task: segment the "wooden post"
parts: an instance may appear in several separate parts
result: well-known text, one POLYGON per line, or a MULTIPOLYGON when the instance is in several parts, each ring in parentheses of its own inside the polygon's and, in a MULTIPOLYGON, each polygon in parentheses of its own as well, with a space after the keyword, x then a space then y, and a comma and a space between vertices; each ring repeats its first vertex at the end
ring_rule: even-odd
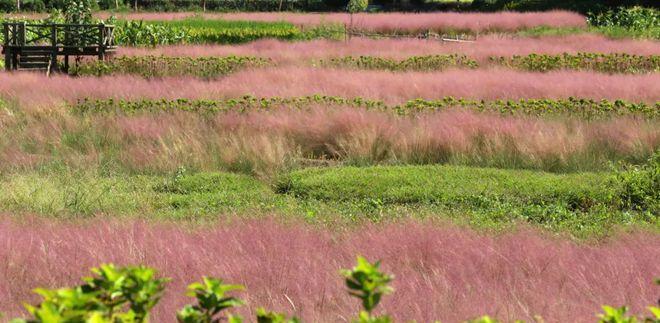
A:
POLYGON ((104 37, 104 33, 105 29, 103 24, 99 24, 98 26, 99 30, 99 34, 98 47, 99 47, 98 52, 98 56, 99 60, 104 60, 104 54, 105 46, 104 37))
POLYGON ((11 47, 7 45, 9 45, 9 24, 7 23, 3 23, 3 30, 4 42, 3 46, 5 57, 4 56, 5 70, 8 70, 7 71, 11 70, 11 64, 12 66, 11 58, 12 56, 11 51, 11 47))
POLYGON ((20 46, 25 46, 26 44, 26 22, 21 22, 19 30, 21 31, 17 34, 19 34, 17 41, 17 45, 20 46))
POLYGON ((58 69, 57 62, 57 30, 55 25, 51 23, 51 55, 50 72, 56 71, 58 69))

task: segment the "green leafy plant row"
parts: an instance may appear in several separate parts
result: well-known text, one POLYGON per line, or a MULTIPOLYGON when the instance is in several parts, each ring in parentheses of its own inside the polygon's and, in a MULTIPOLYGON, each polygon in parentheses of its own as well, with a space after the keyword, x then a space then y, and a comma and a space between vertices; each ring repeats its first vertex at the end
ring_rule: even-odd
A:
MULTIPOLYGON (((39 288, 34 291, 44 299, 36 306, 26 305, 27 309, 33 318, 25 319, 14 319, 10 323, 72 323, 76 322, 95 323, 138 323, 149 322, 149 313, 162 296, 169 278, 158 278, 155 269, 143 266, 118 267, 109 263, 92 269, 93 276, 84 278, 84 284, 76 287, 51 290, 39 288)), ((245 303, 229 293, 242 290, 243 286, 226 284, 220 279, 204 276, 201 281, 188 285, 188 295, 196 299, 196 303, 187 305, 175 313, 178 323, 217 323, 223 321, 231 323, 243 323, 243 317, 227 312, 245 303)), ((359 299, 363 309, 351 321, 355 323, 390 323, 394 320, 387 314, 377 315, 373 313, 383 297, 395 291, 390 285, 395 276, 384 272, 380 268, 380 262, 371 263, 358 255, 356 267, 340 271, 350 295, 359 299)), ((660 308, 653 306, 647 307, 653 316, 642 318, 627 315, 627 307, 616 308, 608 306, 603 306, 604 313, 599 315, 599 323, 635 323, 640 321, 654 323, 660 322, 660 308)), ((260 307, 256 312, 256 323, 297 323, 302 322, 297 318, 289 318, 284 314, 269 311, 260 307)), ((466 321, 472 323, 495 323, 499 321, 488 316, 466 321)))
POLYGON ((326 60, 322 60, 318 63, 323 66, 340 67, 346 67, 360 69, 389 70, 394 71, 405 71, 409 70, 420 71, 432 71, 443 70, 452 67, 477 68, 478 63, 474 60, 465 55, 452 54, 446 55, 413 56, 402 60, 387 58, 368 56, 360 56, 358 57, 348 56, 340 58, 333 58, 326 60))
POLYGON ((525 70, 543 72, 560 69, 581 70, 588 70, 609 73, 641 73, 656 72, 660 71, 660 55, 633 55, 622 53, 603 54, 601 53, 582 53, 572 54, 564 53, 560 55, 538 54, 532 54, 525 56, 516 55, 511 57, 491 57, 490 61, 503 66, 525 70))
MULTIPOLYGON (((489 63, 507 67, 525 70, 543 72, 562 69, 595 71, 607 73, 647 73, 660 71, 660 55, 633 55, 622 53, 580 53, 574 54, 564 53, 559 55, 543 54, 531 54, 524 56, 517 55, 509 57, 489 57, 489 63)), ((436 71, 454 67, 467 68, 477 68, 480 64, 475 60, 465 55, 453 54, 439 55, 415 56, 400 60, 396 59, 368 56, 332 58, 327 60, 322 60, 318 63, 323 66, 355 68, 356 69, 366 69, 400 71, 436 71)))
MULTIPOLYGON (((186 57, 154 56, 132 57, 121 56, 105 62, 99 61, 91 61, 83 63, 70 72, 75 75, 100 75, 126 73, 142 75, 146 77, 187 75, 207 78, 229 73, 235 70, 229 67, 236 65, 250 65, 255 67, 271 65, 269 59, 249 56, 205 57, 186 57)), ((526 56, 494 57, 488 58, 491 64, 524 70, 542 72, 562 69, 595 71, 607 73, 650 73, 660 71, 660 55, 639 56, 641 55, 585 53, 570 54, 565 53, 560 55, 532 54, 526 56)), ((448 54, 441 55, 415 56, 400 60, 396 59, 370 56, 349 56, 316 61, 313 65, 358 69, 400 71, 439 71, 451 68, 478 68, 479 62, 465 55, 448 54)), ((148 40, 151 36, 147 35, 151 27, 160 28, 156 25, 149 25, 134 37, 148 40)))
POLYGON ((303 30, 289 22, 264 22, 209 20, 198 18, 192 18, 183 20, 167 21, 155 21, 149 22, 112 19, 108 22, 116 25, 115 36, 118 44, 128 46, 151 46, 171 44, 205 44, 209 43, 216 44, 238 44, 265 38, 271 38, 283 40, 302 40, 318 38, 328 38, 337 39, 343 37, 344 29, 342 25, 324 24, 303 30))
POLYGON ((166 99, 120 100, 112 99, 82 99, 71 107, 77 113, 125 113, 130 114, 146 112, 179 111, 214 114, 231 111, 244 112, 259 110, 290 109, 304 110, 318 105, 351 107, 390 112, 401 115, 440 111, 452 108, 459 108, 479 112, 489 112, 512 115, 551 116, 566 115, 588 119, 601 119, 616 116, 637 116, 652 119, 660 117, 660 101, 653 104, 628 102, 620 100, 613 101, 576 98, 558 99, 532 99, 488 101, 449 97, 437 100, 414 99, 399 105, 390 105, 382 101, 367 99, 359 97, 353 98, 319 95, 297 97, 280 97, 260 98, 249 96, 233 99, 217 100, 183 99, 170 100, 166 99))
POLYGON ((192 76, 209 79, 217 77, 231 73, 239 69, 250 67, 259 67, 269 65, 270 60, 258 57, 246 56, 206 57, 178 57, 156 56, 122 56, 106 61, 90 61, 79 65, 72 68, 69 73, 73 75, 84 76, 92 75, 97 76, 116 74, 136 74, 147 78, 171 76, 192 76))

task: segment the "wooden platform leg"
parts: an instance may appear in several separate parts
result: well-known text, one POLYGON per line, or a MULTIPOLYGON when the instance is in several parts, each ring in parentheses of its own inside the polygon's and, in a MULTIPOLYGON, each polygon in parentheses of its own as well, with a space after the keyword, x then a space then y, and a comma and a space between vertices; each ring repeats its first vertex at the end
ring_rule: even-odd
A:
POLYGON ((4 61, 5 65, 5 69, 6 71, 10 71, 12 67, 13 62, 11 60, 12 56, 10 47, 6 47, 5 50, 4 61))

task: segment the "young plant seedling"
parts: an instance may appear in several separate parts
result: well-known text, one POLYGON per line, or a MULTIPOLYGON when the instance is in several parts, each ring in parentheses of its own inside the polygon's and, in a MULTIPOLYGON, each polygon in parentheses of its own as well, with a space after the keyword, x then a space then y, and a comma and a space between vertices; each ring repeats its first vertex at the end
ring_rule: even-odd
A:
POLYGON ((380 261, 373 264, 369 263, 365 258, 358 256, 356 266, 349 270, 340 271, 345 278, 345 283, 349 290, 349 294, 360 299, 362 303, 363 309, 359 314, 358 318, 353 322, 366 323, 386 323, 391 322, 391 318, 387 315, 381 316, 373 316, 372 313, 381 300, 382 296, 393 292, 393 288, 388 285, 393 280, 393 276, 380 271, 380 261))
MULTIPOLYGON (((177 313, 177 320, 181 323, 213 323, 220 322, 221 317, 215 317, 223 310, 244 305, 243 301, 235 297, 226 295, 228 292, 245 289, 242 285, 233 285, 223 284, 223 280, 204 276, 202 282, 191 283, 188 287, 188 295, 197 298, 198 305, 187 305, 177 313)), ((243 320, 238 316, 234 316, 228 315, 227 320, 232 323, 239 323, 243 320)))

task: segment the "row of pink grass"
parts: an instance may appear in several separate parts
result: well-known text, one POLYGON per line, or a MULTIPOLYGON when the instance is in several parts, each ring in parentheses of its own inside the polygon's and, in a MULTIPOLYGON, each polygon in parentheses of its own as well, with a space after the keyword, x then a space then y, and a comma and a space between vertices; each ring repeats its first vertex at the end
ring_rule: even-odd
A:
POLYGON ((660 51, 660 42, 645 40, 613 40, 599 35, 582 34, 559 37, 525 38, 496 35, 488 35, 480 38, 474 43, 446 43, 433 41, 406 39, 398 39, 376 40, 364 38, 354 38, 347 42, 320 40, 305 42, 293 42, 273 40, 262 40, 240 45, 191 45, 161 46, 153 48, 120 47, 118 55, 147 55, 190 56, 194 57, 207 56, 245 55, 267 57, 279 62, 298 62, 302 60, 319 59, 332 57, 368 55, 385 57, 402 58, 417 55, 449 54, 454 53, 467 55, 481 61, 487 60, 491 56, 527 55, 532 53, 547 54, 575 53, 580 52, 613 53, 624 53, 640 55, 657 55, 660 51))
POLYGON ((434 99, 449 96, 483 99, 564 98, 571 96, 598 99, 621 99, 654 103, 660 100, 660 74, 638 75, 609 75, 597 73, 564 71, 541 74, 498 69, 465 71, 461 70, 428 73, 418 72, 395 73, 382 71, 358 71, 302 67, 277 67, 264 69, 246 70, 228 76, 222 79, 210 82, 183 77, 147 80, 137 76, 84 77, 78 78, 63 76, 46 77, 38 74, 22 73, 0 73, 0 97, 29 105, 50 105, 87 97, 98 98, 210 98, 237 97, 249 94, 257 96, 282 96, 286 97, 308 95, 321 93, 325 95, 379 99, 392 103, 397 103, 416 98, 434 99))
POLYGON ((11 316, 21 315, 21 302, 39 300, 29 291, 35 287, 60 287, 79 283, 79 278, 88 274, 88 268, 106 262, 121 264, 145 264, 159 269, 164 276, 173 278, 164 297, 155 310, 153 322, 173 322, 175 310, 192 299, 184 296, 185 285, 206 275, 222 277, 228 282, 244 284, 248 290, 240 295, 249 304, 238 312, 246 316, 258 306, 298 315, 308 322, 345 322, 358 311, 358 302, 347 295, 337 270, 352 266, 355 255, 360 254, 372 260, 382 259, 384 270, 396 274, 394 295, 384 298, 382 308, 400 321, 406 320, 456 322, 487 313, 508 321, 517 318, 530 321, 534 315, 541 315, 549 322, 593 322, 601 304, 630 305, 634 312, 643 312, 645 306, 655 304, 660 287, 651 282, 660 269, 660 236, 643 232, 621 235, 612 241, 599 244, 585 244, 545 237, 531 230, 505 233, 497 236, 479 234, 467 229, 411 222, 367 227, 340 233, 298 224, 283 224, 267 220, 258 220, 208 226, 204 229, 187 230, 175 225, 107 220, 65 224, 42 220, 22 220, 16 222, 6 218, 0 221, 0 260, 0 310, 11 316))
MULTIPOLYGON (((542 26, 563 27, 586 27, 585 17, 576 13, 565 11, 551 11, 549 12, 531 12, 527 13, 509 12, 487 13, 464 13, 444 12, 422 13, 380 13, 374 14, 358 13, 353 16, 353 26, 362 29, 378 31, 414 31, 431 29, 436 30, 456 29, 460 30, 481 31, 493 30, 504 31, 512 31, 526 28, 542 26)), ((349 24, 351 19, 348 13, 297 13, 287 12, 283 13, 273 12, 241 12, 239 13, 215 14, 205 14, 201 15, 208 19, 239 20, 250 21, 286 21, 298 25, 310 26, 325 23, 332 23, 349 24)), ((127 13, 119 16, 127 19, 140 20, 175 20, 200 15, 192 13, 127 13)), ((105 18, 110 15, 107 13, 98 15, 105 18)))

